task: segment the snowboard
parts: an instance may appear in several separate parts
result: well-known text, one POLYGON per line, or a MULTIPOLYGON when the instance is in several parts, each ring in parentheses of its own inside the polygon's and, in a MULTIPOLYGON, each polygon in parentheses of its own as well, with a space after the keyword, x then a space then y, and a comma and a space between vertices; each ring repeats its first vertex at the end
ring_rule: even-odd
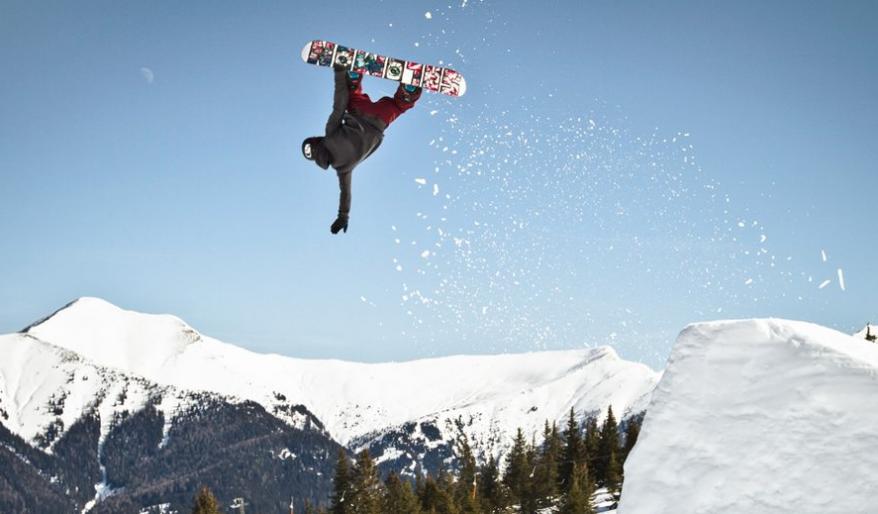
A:
POLYGON ((306 63, 327 67, 336 67, 359 72, 366 76, 377 77, 419 87, 426 91, 457 97, 464 95, 466 91, 466 81, 460 73, 452 69, 393 58, 359 49, 348 47, 324 40, 313 40, 304 46, 300 55, 306 63))

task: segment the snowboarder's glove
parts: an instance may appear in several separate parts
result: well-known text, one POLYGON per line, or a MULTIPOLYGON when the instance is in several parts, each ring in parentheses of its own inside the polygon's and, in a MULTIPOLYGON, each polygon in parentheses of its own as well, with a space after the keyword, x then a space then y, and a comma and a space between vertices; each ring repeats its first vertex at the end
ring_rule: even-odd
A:
POLYGON ((348 216, 340 214, 332 224, 330 229, 332 234, 336 234, 341 231, 347 232, 348 224, 348 216))

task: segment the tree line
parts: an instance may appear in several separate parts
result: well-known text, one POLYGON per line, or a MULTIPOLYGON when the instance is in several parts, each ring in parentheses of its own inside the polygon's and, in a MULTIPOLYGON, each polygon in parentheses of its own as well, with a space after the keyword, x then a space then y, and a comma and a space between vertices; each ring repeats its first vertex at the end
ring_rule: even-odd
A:
POLYGON ((437 476, 417 476, 413 482, 392 472, 382 481, 379 476, 374 462, 366 449, 358 454, 353 464, 345 451, 339 451, 334 480, 334 489, 328 508, 307 506, 304 514, 492 514, 509 513, 536 514, 539 510, 555 506, 560 514, 594 514, 590 495, 601 486, 619 498, 623 481, 623 463, 636 442, 640 428, 640 420, 634 417, 628 421, 622 435, 611 406, 602 424, 592 417, 579 424, 572 408, 564 429, 546 421, 540 443, 534 435, 529 440, 519 428, 513 444, 504 459, 504 466, 492 455, 485 464, 477 465, 472 446, 461 429, 455 442, 458 465, 456 472, 440 471, 437 476))

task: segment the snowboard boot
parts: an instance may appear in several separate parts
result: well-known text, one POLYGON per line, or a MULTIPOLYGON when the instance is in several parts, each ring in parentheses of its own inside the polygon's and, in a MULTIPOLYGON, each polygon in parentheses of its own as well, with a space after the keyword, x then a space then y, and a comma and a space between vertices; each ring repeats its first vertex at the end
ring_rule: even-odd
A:
POLYGON ((407 104, 414 104, 420 97, 422 92, 422 88, 416 86, 400 84, 395 95, 396 98, 407 104))
POLYGON ((349 89, 352 91, 355 91, 359 89, 362 81, 363 76, 362 73, 354 71, 347 71, 349 89))

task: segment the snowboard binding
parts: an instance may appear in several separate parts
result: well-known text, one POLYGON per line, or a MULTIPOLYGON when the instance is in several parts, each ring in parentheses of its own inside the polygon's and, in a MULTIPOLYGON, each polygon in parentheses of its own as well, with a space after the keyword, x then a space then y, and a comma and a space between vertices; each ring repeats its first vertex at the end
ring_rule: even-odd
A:
POLYGON ((360 88, 360 86, 363 77, 362 73, 355 71, 348 71, 347 74, 349 87, 352 92, 360 88))
POLYGON ((400 84, 398 88, 396 96, 404 102, 408 104, 414 104, 420 97, 422 92, 422 88, 416 86, 404 84, 400 84))

